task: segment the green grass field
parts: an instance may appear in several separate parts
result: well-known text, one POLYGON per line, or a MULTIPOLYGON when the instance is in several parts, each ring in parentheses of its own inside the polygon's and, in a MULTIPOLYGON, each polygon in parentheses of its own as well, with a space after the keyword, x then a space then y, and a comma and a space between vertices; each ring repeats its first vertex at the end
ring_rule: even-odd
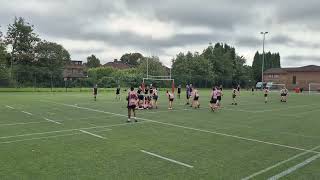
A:
POLYGON ((183 93, 183 99, 174 101, 174 111, 167 111, 167 101, 163 93, 160 98, 160 108, 156 110, 146 110, 137 112, 139 123, 126 123, 127 113, 125 98, 120 102, 114 101, 114 92, 104 92, 99 94, 98 101, 94 102, 91 93, 87 92, 56 93, 8 92, 0 92, 0 179, 17 180, 35 180, 80 179, 85 180, 108 179, 132 179, 143 180, 160 179, 267 179, 273 177, 287 179, 320 179, 320 95, 314 95, 290 94, 288 103, 280 103, 278 93, 271 93, 269 103, 265 104, 262 93, 257 91, 255 95, 244 91, 240 94, 238 106, 231 106, 231 92, 226 90, 223 100, 223 109, 217 112, 211 112, 208 107, 209 97, 209 90, 200 90, 201 109, 194 110, 184 105, 185 101, 183 93))

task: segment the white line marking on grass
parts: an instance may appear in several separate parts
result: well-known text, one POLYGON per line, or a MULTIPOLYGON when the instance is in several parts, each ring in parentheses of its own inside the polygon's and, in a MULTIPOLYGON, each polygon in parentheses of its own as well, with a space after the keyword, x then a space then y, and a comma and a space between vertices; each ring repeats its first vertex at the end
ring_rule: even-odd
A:
POLYGON ((60 124, 61 126, 62 123, 49 119, 44 117, 44 119, 50 122, 57 123, 55 124, 60 124))
MULTIPOLYGON (((156 123, 170 126, 175 127, 197 131, 202 132, 219 135, 221 136, 232 137, 232 138, 244 140, 249 141, 265 144, 292 149, 302 151, 317 153, 320 153, 320 152, 316 151, 313 151, 302 148, 286 145, 276 143, 249 138, 239 136, 223 133, 218 132, 216 131, 212 131, 195 128, 184 126, 179 125, 170 123, 167 123, 159 121, 142 118, 138 118, 136 119, 147 121, 156 123)), ((110 112, 83 107, 77 106, 61 103, 52 102, 50 103, 61 105, 72 107, 80 109, 83 109, 91 111, 98 112, 102 113, 109 114, 117 115, 121 117, 127 117, 126 115, 118 114, 110 112)))
POLYGON ((82 130, 78 130, 86 134, 93 135, 91 136, 97 137, 102 139, 106 139, 106 138, 96 134, 88 132, 89 131, 82 130))
MULTIPOLYGON (((281 165, 291 161, 295 159, 304 155, 308 154, 310 152, 303 152, 299 154, 298 154, 278 163, 264 169, 254 173, 244 178, 241 179, 244 180, 248 180, 253 178, 259 175, 269 171, 272 169, 273 169, 281 165)), ((320 148, 320 146, 316 146, 318 147, 315 147, 309 150, 311 150, 312 151, 317 149, 320 148)))
POLYGON ((21 111, 21 112, 29 115, 34 115, 32 113, 24 111, 21 111))
POLYGON ((11 106, 6 105, 7 108, 12 109, 16 109, 11 106))
POLYGON ((288 175, 293 172, 307 165, 317 159, 320 158, 320 154, 317 154, 317 155, 310 157, 312 158, 307 159, 304 161, 284 171, 276 175, 269 178, 267 179, 270 180, 276 180, 288 175))
POLYGON ((82 133, 73 133, 71 134, 66 134, 62 135, 50 136, 35 138, 25 139, 10 141, 6 141, 0 142, 0 144, 8 144, 18 142, 29 141, 33 140, 46 139, 60 137, 69 136, 81 134, 82 133))
POLYGON ((5 126, 10 126, 21 125, 32 124, 43 123, 47 123, 49 122, 44 122, 40 121, 42 122, 38 122, 34 121, 36 122, 29 122, 23 123, 19 123, 5 124, 0 124, 0 127, 5 126))
POLYGON ((124 126, 138 124, 146 123, 144 122, 141 122, 137 123, 133 123, 135 124, 127 123, 116 124, 104 126, 88 127, 76 129, 69 129, 57 131, 52 131, 36 133, 24 134, 19 135, 7 136, 0 137, 0 139, 5 139, 19 137, 31 136, 36 135, 47 134, 63 132, 74 131, 79 131, 80 129, 84 130, 91 129, 95 129, 111 127, 124 126))
POLYGON ((188 164, 183 163, 175 160, 164 157, 150 152, 143 150, 139 150, 142 152, 148 154, 152 156, 158 157, 158 158, 162 159, 175 163, 189 168, 193 168, 194 167, 188 164))

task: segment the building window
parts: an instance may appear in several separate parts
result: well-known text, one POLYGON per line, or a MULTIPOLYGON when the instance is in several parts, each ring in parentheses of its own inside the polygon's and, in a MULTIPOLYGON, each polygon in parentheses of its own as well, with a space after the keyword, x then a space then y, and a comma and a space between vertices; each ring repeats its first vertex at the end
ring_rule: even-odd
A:
POLYGON ((269 78, 272 78, 272 75, 270 73, 269 78))
POLYGON ((275 78, 279 78, 279 75, 275 74, 277 75, 274 75, 275 78))
POLYGON ((293 76, 292 83, 292 84, 296 84, 296 76, 293 76))

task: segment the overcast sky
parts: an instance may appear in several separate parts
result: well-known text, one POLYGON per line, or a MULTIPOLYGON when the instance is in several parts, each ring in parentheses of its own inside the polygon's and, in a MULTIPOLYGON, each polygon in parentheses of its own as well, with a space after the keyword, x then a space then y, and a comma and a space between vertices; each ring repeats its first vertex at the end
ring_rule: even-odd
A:
POLYGON ((85 60, 88 55, 95 54, 105 63, 119 57, 126 52, 140 52, 147 56, 152 55, 159 56, 164 65, 171 66, 171 60, 178 52, 196 51, 201 52, 211 42, 222 42, 227 43, 235 47, 238 54, 247 58, 247 64, 251 65, 254 54, 257 50, 262 51, 262 41, 261 30, 270 32, 266 37, 265 51, 280 52, 283 67, 307 65, 311 64, 320 65, 320 10, 320 1, 316 0, 271 0, 265 1, 247 0, 156 0, 42 0, 0 0, 0 21, 1 31, 5 34, 8 24, 12 23, 15 16, 22 17, 35 26, 36 31, 41 38, 61 44, 70 52, 72 59, 85 60))

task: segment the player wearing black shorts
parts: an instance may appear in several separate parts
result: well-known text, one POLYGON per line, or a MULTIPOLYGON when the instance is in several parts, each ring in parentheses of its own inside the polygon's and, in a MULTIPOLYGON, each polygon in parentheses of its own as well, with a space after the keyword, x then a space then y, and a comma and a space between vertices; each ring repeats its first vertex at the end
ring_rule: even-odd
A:
POLYGON ((158 98, 158 93, 157 88, 154 87, 153 89, 152 100, 153 98, 153 103, 152 103, 155 108, 157 109, 158 108, 157 104, 158 98))
POLYGON ((137 89, 138 99, 138 109, 143 109, 143 105, 144 95, 140 93, 142 93, 142 90, 140 86, 138 90, 137 89))
POLYGON ((268 100, 268 97, 269 89, 266 87, 263 92, 264 92, 265 102, 266 104, 268 100))
POLYGON ((169 108, 167 109, 171 110, 173 109, 173 107, 174 95, 171 91, 170 93, 167 89, 167 93, 166 93, 168 97, 169 103, 169 108))
POLYGON ((93 89, 94 100, 96 101, 98 92, 98 88, 97 84, 96 84, 93 89))
POLYGON ((121 100, 120 91, 121 90, 119 85, 116 90, 116 100, 121 100))
POLYGON ((237 92, 238 94, 237 88, 234 88, 232 91, 232 98, 233 100, 232 105, 237 105, 237 99, 236 101, 237 92))
POLYGON ((128 103, 127 107, 128 109, 128 121, 126 122, 131 122, 131 115, 133 111, 133 117, 134 115, 135 122, 137 122, 136 115, 135 111, 138 98, 137 93, 135 92, 133 87, 131 87, 127 97, 128 103))
POLYGON ((179 85, 178 88, 178 97, 180 100, 181 90, 181 85, 179 85))

